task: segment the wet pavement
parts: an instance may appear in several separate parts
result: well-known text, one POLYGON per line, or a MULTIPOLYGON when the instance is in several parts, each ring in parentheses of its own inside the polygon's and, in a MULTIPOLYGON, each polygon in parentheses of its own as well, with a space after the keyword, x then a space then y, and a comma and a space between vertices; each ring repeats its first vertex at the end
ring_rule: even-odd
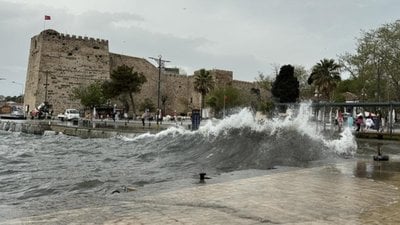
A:
MULTIPOLYGON (((335 164, 331 164, 319 167, 295 170, 213 184, 205 183, 192 187, 151 195, 138 197, 133 200, 122 200, 116 204, 105 205, 100 207, 82 208, 26 218, 22 218, 6 221, 0 224, 164 224, 400 224, 400 162, 375 162, 369 159, 361 160, 335 164)), ((129 196, 129 193, 121 193, 120 197, 124 195, 129 196)))

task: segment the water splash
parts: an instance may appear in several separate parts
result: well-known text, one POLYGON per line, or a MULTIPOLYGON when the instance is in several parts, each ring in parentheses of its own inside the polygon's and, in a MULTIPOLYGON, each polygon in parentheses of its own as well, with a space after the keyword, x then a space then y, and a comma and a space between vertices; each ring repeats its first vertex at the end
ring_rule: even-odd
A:
POLYGON ((155 134, 148 133, 132 138, 125 138, 124 140, 142 144, 141 148, 150 148, 157 149, 159 155, 174 152, 188 160, 196 161, 204 167, 220 169, 224 171, 253 168, 260 169, 270 168, 275 165, 296 166, 303 166, 312 161, 319 160, 334 156, 353 155, 357 147, 354 137, 349 129, 345 129, 336 139, 322 135, 316 128, 315 122, 311 121, 311 108, 309 103, 300 105, 298 109, 291 108, 283 115, 271 119, 257 120, 254 114, 250 109, 246 108, 221 120, 215 119, 205 120, 197 131, 186 130, 182 127, 174 127, 155 134))

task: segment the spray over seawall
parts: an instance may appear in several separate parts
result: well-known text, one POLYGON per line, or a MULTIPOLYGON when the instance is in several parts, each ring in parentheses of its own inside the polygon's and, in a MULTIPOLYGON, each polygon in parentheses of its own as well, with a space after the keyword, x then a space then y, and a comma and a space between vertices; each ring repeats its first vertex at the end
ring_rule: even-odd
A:
POLYGON ((135 143, 135 150, 146 154, 153 153, 156 149, 158 157, 172 158, 181 160, 188 168, 192 166, 212 168, 218 171, 231 171, 245 169, 267 169, 277 165, 284 166, 306 166, 309 162, 344 155, 352 155, 357 148, 355 140, 349 129, 345 129, 341 134, 339 139, 328 139, 317 131, 315 123, 311 121, 311 109, 309 104, 301 104, 300 108, 295 110, 288 110, 285 115, 271 119, 257 120, 253 112, 246 108, 221 120, 208 120, 196 131, 191 131, 178 127, 171 128, 156 134, 146 134, 133 138, 123 138, 126 141, 135 143))

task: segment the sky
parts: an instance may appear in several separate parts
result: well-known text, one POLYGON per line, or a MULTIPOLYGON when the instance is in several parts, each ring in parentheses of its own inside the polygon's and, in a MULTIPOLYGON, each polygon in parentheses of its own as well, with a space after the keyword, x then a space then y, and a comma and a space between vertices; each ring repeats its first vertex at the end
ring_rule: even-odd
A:
POLYGON ((337 60, 339 56, 347 52, 353 53, 357 45, 357 38, 362 37, 362 32, 377 28, 387 23, 392 23, 399 19, 400 1, 396 0, 182 0, 36 0, 0 0, 0 95, 13 96, 23 93, 25 83, 30 45, 30 38, 38 34, 45 29, 54 29, 61 33, 105 39, 109 41, 110 52, 144 58, 155 64, 149 57, 157 57, 161 55, 163 59, 170 61, 166 66, 179 68, 188 75, 201 68, 231 70, 235 80, 255 81, 259 74, 272 75, 274 66, 287 64, 304 66, 308 70, 323 58, 332 58, 337 60), (43 15, 51 15, 51 20, 45 21, 43 15))

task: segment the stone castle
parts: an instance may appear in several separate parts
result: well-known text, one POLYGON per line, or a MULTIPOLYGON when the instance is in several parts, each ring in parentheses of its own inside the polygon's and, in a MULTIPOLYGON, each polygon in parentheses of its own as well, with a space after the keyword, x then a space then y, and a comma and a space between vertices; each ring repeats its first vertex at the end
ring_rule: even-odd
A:
MULTIPOLYGON (((124 65, 134 67, 134 71, 143 73, 148 80, 143 85, 140 93, 135 94, 134 100, 137 107, 146 98, 151 99, 157 108, 158 96, 159 68, 152 64, 146 59, 109 52, 108 41, 104 40, 60 33, 54 30, 48 29, 31 38, 31 42, 25 89, 25 106, 32 110, 46 100, 52 107, 54 114, 62 113, 67 108, 83 109, 79 100, 71 100, 70 95, 74 87, 83 87, 97 81, 109 79, 111 72, 119 66, 124 65)), ((165 109, 165 114, 186 113, 196 108, 200 108, 201 96, 194 88, 194 75, 180 75, 177 69, 169 69, 165 68, 162 72, 160 83, 160 96, 166 96, 165 105, 161 108, 165 109)), ((250 95, 251 88, 258 88, 256 83, 233 80, 233 73, 229 71, 213 69, 210 72, 218 85, 231 85, 245 91, 244 93, 250 95)), ((119 102, 118 108, 123 107, 119 102)), ((136 114, 142 113, 137 111, 136 114)))

